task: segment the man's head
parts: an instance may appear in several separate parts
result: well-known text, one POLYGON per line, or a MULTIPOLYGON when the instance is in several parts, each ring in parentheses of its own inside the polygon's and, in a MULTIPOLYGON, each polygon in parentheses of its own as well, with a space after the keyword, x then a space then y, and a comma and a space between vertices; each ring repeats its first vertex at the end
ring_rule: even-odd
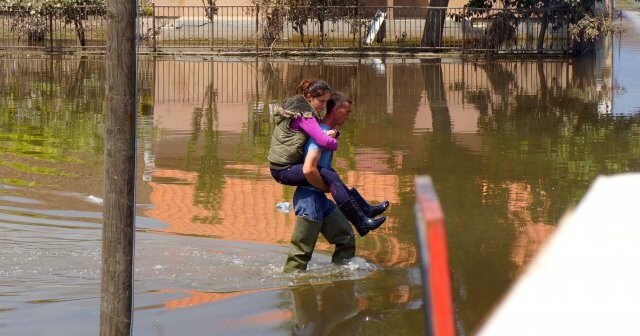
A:
POLYGON ((331 95, 327 103, 327 112, 325 116, 324 122, 329 125, 333 127, 338 126, 342 126, 345 121, 349 119, 351 111, 352 100, 349 96, 342 92, 335 92, 331 94, 331 95))

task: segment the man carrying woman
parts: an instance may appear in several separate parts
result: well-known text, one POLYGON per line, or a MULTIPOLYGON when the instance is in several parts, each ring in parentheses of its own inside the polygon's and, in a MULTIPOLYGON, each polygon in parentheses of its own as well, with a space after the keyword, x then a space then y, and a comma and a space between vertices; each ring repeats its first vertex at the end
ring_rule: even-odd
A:
MULTIPOLYGON (((352 230, 347 221, 347 217, 353 222, 357 220, 362 221, 363 217, 372 222, 371 226, 363 227, 361 222, 355 226, 361 236, 378 227, 385 221, 385 217, 372 219, 367 216, 375 217, 387 208, 388 203, 377 206, 371 206, 363 199, 359 195, 355 189, 349 190, 338 178, 336 182, 337 173, 331 168, 333 156, 332 150, 323 149, 315 139, 309 138, 305 145, 303 155, 302 174, 309 183, 298 187, 295 192, 293 201, 295 213, 297 218, 284 271, 302 270, 306 268, 314 250, 318 236, 321 232, 328 242, 335 245, 335 251, 332 257, 333 263, 339 263, 352 258, 355 254, 355 238, 352 230), (336 174, 328 179, 334 185, 330 188, 321 175, 322 170, 336 174), (335 191, 334 197, 341 211, 337 211, 336 205, 327 198, 325 194, 328 190, 335 191), (348 200, 341 202, 337 200, 343 198, 348 200), (348 216, 359 216, 352 219, 348 216), (368 212, 365 216, 363 208, 368 212)), ((334 130, 348 120, 351 112, 351 99, 344 93, 336 92, 330 96, 327 106, 327 112, 320 126, 325 131, 334 130)))
MULTIPOLYGON (((389 204, 387 200, 375 206, 368 204, 355 188, 348 189, 335 170, 330 167, 319 167, 317 174, 308 174, 303 171, 304 163, 303 148, 309 137, 315 141, 319 147, 331 151, 337 150, 338 144, 337 139, 339 132, 334 128, 339 125, 330 126, 326 133, 319 125, 320 116, 319 112, 325 109, 331 95, 331 87, 322 80, 303 80, 296 89, 298 95, 288 98, 274 114, 275 128, 272 136, 268 158, 270 162, 271 174, 277 182, 292 186, 313 186, 324 192, 330 192, 342 213, 355 227, 360 236, 364 236, 370 231, 378 228, 385 221, 386 217, 375 218, 386 210, 389 204)), ((349 112, 351 103, 349 98, 349 112)))

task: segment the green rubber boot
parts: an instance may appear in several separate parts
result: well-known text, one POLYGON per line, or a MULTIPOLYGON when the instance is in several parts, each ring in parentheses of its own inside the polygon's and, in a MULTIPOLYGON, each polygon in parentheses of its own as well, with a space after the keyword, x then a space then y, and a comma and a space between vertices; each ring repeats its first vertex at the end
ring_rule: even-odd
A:
POLYGON ((297 324, 292 335, 315 335, 315 329, 321 321, 321 317, 315 292, 313 286, 309 285, 305 285, 300 287, 294 287, 291 291, 293 298, 295 319, 296 319, 297 324))
POLYGON ((311 259, 322 225, 322 223, 301 217, 297 217, 296 224, 292 236, 288 256, 283 271, 287 273, 297 270, 306 270, 309 262, 311 259))
POLYGON ((347 219, 340 210, 337 209, 328 216, 325 217, 321 228, 321 232, 328 242, 335 245, 335 250, 332 257, 332 263, 340 263, 354 257, 356 247, 354 234, 350 224, 347 219))

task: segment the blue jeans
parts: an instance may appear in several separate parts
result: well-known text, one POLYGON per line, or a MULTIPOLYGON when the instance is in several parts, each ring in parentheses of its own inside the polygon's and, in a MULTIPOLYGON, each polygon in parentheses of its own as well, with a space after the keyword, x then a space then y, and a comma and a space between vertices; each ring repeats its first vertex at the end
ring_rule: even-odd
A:
MULTIPOLYGON (((319 167, 320 176, 328 187, 334 199, 338 205, 342 204, 347 201, 350 197, 348 189, 341 179, 336 171, 330 168, 323 168, 319 167)), ((271 169, 272 177, 279 183, 291 186, 311 186, 304 175, 303 170, 303 164, 297 164, 288 168, 279 170, 271 169)))
POLYGON ((297 270, 305 270, 312 257, 319 234, 323 235, 329 243, 335 245, 335 250, 332 256, 332 262, 337 263, 343 262, 355 256, 355 235, 347 219, 331 200, 327 198, 326 194, 314 188, 297 187, 293 197, 294 209, 297 217, 289 248, 289 252, 284 267, 285 273, 297 270))
POLYGON ((321 222, 338 208, 336 206, 332 201, 328 199, 326 195, 317 189, 313 190, 302 187, 297 187, 294 193, 293 200, 295 215, 301 217, 317 222, 321 222))

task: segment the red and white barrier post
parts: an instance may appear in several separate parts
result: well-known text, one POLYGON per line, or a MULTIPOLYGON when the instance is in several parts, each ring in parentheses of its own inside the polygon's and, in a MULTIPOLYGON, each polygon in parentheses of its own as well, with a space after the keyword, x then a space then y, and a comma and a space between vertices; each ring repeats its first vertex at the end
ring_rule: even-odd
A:
POLYGON ((421 272, 423 283, 423 293, 426 334, 432 336, 455 336, 454 312, 450 276, 444 220, 443 212, 430 176, 419 176, 414 179, 416 196, 415 213, 421 263, 421 272))

